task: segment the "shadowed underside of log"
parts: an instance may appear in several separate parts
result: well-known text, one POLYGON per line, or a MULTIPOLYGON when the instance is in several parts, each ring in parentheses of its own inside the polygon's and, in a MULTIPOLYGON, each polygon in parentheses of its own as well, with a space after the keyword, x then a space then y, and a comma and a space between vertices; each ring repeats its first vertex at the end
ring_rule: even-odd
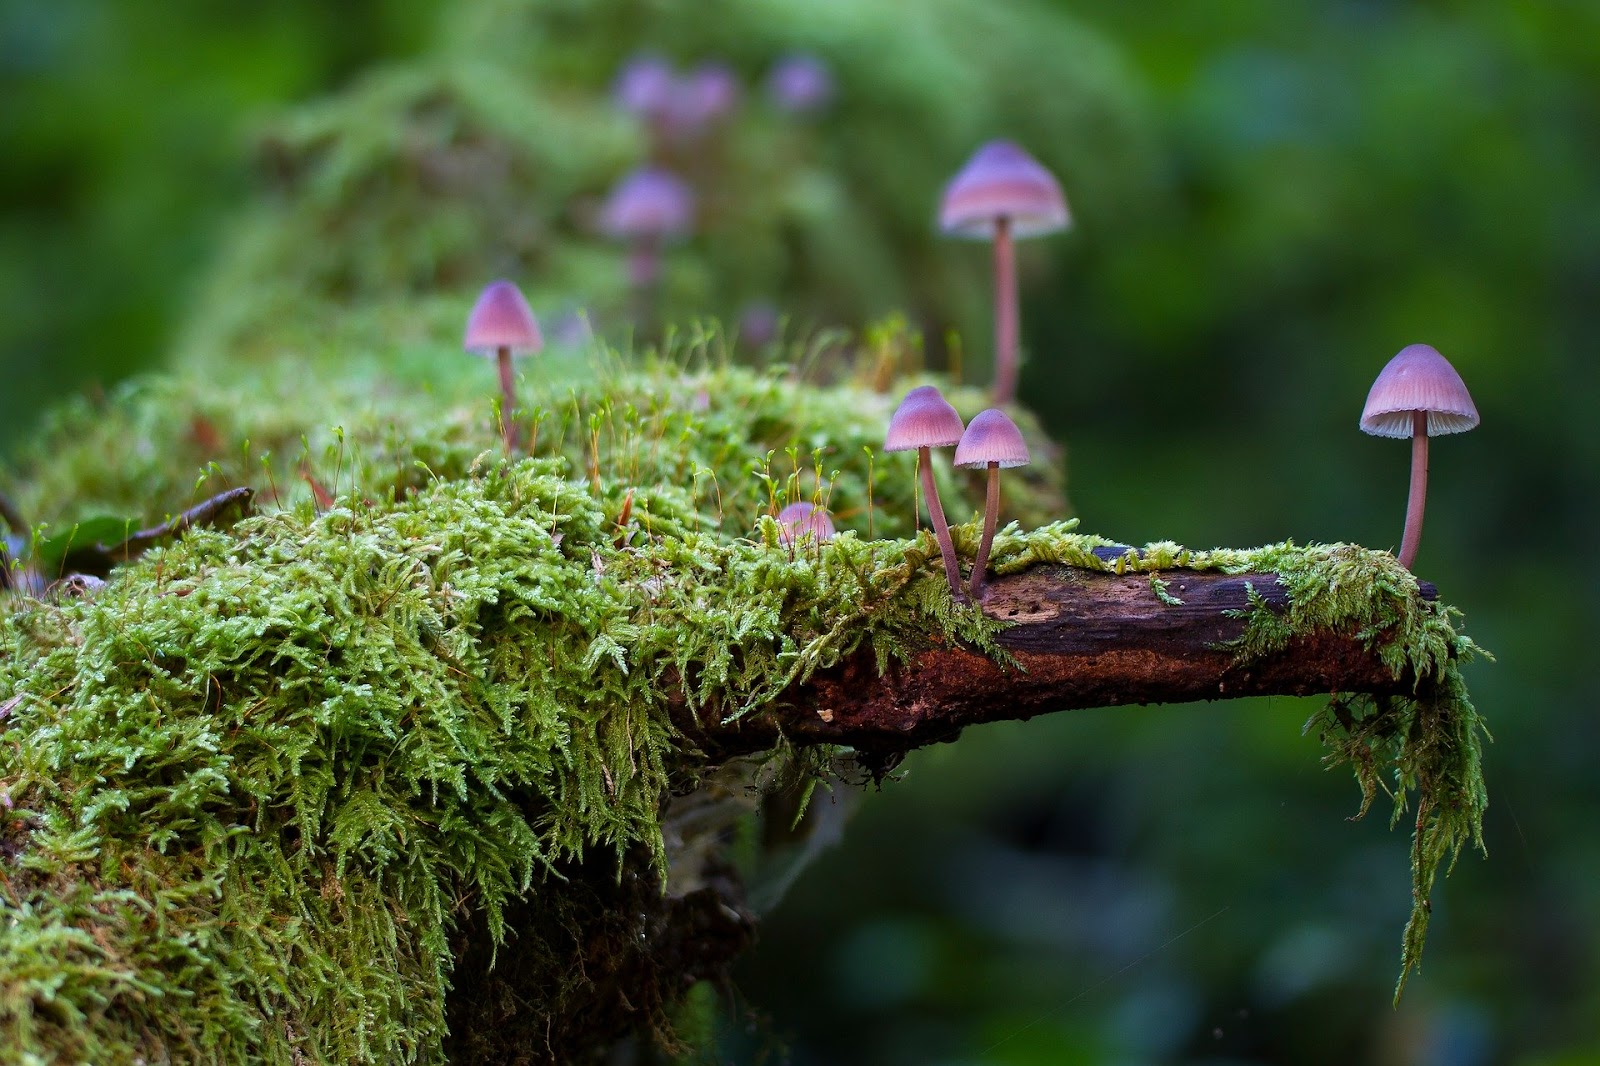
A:
MULTIPOLYGON (((866 752, 890 754, 956 738, 965 727, 990 721, 1023 720, 1051 711, 1119 705, 1182 702, 1251 696, 1332 693, 1394 694, 1411 690, 1413 679, 1394 675, 1375 650, 1353 634, 1322 632, 1296 638, 1280 651, 1244 658, 1233 643, 1245 632, 1252 590, 1274 610, 1287 609, 1287 597, 1276 575, 1171 570, 1162 573, 1162 594, 1148 573, 1119 575, 1060 566, 1040 566, 992 581, 983 598, 984 613, 1010 624, 997 640, 1016 663, 1002 664, 979 651, 949 646, 933 647, 881 674, 870 652, 856 655, 834 668, 814 674, 785 701, 746 721, 702 728, 712 747, 729 752, 760 750, 782 733, 794 744, 842 744, 866 752)), ((1431 600, 1436 590, 1423 584, 1422 595, 1431 600)))

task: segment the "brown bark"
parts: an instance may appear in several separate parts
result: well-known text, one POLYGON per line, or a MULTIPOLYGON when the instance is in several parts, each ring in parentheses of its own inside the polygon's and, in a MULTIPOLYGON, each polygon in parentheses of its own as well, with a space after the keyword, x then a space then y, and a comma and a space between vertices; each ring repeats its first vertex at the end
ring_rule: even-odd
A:
MULTIPOLYGON (((1170 605, 1157 596, 1148 574, 1115 575, 1061 566, 1042 566, 994 580, 984 592, 983 610, 1012 624, 997 641, 1017 662, 1006 666, 969 647, 936 646, 880 675, 870 651, 859 653, 832 669, 818 672, 773 708, 734 723, 694 727, 718 754, 761 750, 782 734, 795 744, 840 744, 882 756, 955 739, 966 726, 1077 708, 1222 699, 1248 696, 1347 693, 1393 694, 1408 690, 1411 679, 1394 676, 1375 652, 1350 635, 1330 632, 1307 635, 1280 652, 1243 662, 1229 643, 1243 634, 1250 587, 1276 609, 1286 607, 1286 595, 1274 574, 1231 575, 1179 570, 1162 572, 1168 594, 1184 602, 1170 605)), ((1437 595, 1431 585, 1422 585, 1426 599, 1437 595)))

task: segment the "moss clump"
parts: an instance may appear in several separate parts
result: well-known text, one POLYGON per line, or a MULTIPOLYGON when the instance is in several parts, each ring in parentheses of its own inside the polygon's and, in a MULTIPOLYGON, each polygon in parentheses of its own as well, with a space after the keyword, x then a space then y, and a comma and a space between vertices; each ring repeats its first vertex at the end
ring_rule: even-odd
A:
MULTIPOLYGON (((728 721, 759 711, 794 682, 866 647, 885 664, 935 638, 988 647, 997 624, 949 600, 930 535, 911 533, 913 471, 906 457, 871 454, 895 397, 851 386, 803 386, 784 370, 752 372, 686 356, 633 365, 604 350, 581 361, 550 360, 528 394, 537 456, 509 462, 499 454, 486 368, 465 359, 396 358, 402 380, 365 390, 351 377, 288 401, 294 382, 262 373, 252 386, 154 380, 133 385, 102 410, 67 412, 20 466, 27 506, 59 529, 100 510, 148 520, 189 501, 195 469, 217 485, 246 479, 261 488, 268 512, 223 531, 199 530, 125 568, 85 599, 0 599, 0 786, 4 792, 0 1031, 19 1059, 439 1062, 450 1052, 477 1055, 502 1018, 531 1057, 573 1062, 628 1027, 663 1033, 685 978, 715 973, 716 961, 688 949, 683 927, 736 951, 746 933, 691 887, 718 878, 719 850, 669 844, 661 821, 668 798, 695 790, 711 766, 679 730, 685 715, 728 721), (825 546, 786 547, 770 514, 795 497, 830 502, 845 532, 825 546), (299 468, 340 493, 335 507, 319 511, 299 468)), ((1353 762, 1368 801, 1392 768, 1397 806, 1417 791, 1416 915, 1407 933, 1404 969, 1414 966, 1425 930, 1427 894, 1440 861, 1477 835, 1483 807, 1478 725, 1457 670, 1474 648, 1388 555, 1342 545, 1194 553, 1166 543, 1102 560, 1103 541, 1060 523, 999 535, 992 558, 1000 573, 1047 561, 1153 575, 1179 567, 1277 571, 1288 588, 1288 612, 1256 609, 1238 654, 1248 658, 1312 628, 1359 634, 1417 681, 1415 698, 1336 706, 1315 721, 1334 758, 1353 762)), ((977 486, 950 478, 956 516, 977 486)), ((976 521, 953 529, 965 554, 976 548, 976 521)), ((760 770, 770 781, 793 756, 780 750, 760 770)))

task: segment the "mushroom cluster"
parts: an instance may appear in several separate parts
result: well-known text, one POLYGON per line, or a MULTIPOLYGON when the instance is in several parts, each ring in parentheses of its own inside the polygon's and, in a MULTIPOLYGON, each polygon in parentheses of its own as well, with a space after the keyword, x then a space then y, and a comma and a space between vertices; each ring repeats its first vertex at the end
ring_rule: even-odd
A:
POLYGON ((1029 451, 1015 423, 999 409, 984 410, 967 426, 935 386, 917 386, 906 395, 891 419, 884 446, 885 451, 917 450, 918 470, 952 597, 964 599, 958 562, 932 471, 931 448, 955 445, 954 466, 987 468, 988 478, 982 538, 970 578, 970 598, 980 602, 986 578, 986 568, 999 511, 998 469, 1026 465, 1030 460, 1029 451))

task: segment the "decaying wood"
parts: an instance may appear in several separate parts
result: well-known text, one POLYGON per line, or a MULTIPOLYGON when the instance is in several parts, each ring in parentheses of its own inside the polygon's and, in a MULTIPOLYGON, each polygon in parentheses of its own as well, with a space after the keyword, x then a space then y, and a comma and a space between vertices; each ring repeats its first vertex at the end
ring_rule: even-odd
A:
POLYGON ((242 515, 250 513, 254 495, 252 488, 240 487, 220 493, 158 525, 130 533, 124 540, 112 545, 98 543, 72 547, 61 560, 63 573, 105 577, 116 564, 128 562, 164 541, 178 536, 196 526, 222 526, 230 511, 242 515))
MULTIPOLYGON (((780 732, 794 744, 842 744, 881 757, 956 738, 965 727, 990 721, 1023 720, 1051 711, 1118 705, 1198 701, 1249 696, 1330 693, 1392 694, 1407 690, 1412 679, 1394 676, 1375 653, 1349 634, 1319 633, 1299 639, 1281 652, 1244 662, 1230 643, 1243 634, 1251 587, 1274 608, 1286 607, 1286 592, 1273 574, 1230 575, 1178 570, 1163 572, 1167 594, 1182 604, 1163 602, 1147 574, 1117 575, 1060 566, 1041 566, 990 582, 982 601, 985 613, 1013 624, 998 639, 1017 665, 1002 665, 979 651, 949 646, 934 647, 881 675, 871 654, 860 654, 832 669, 815 674, 775 708, 730 725, 699 724, 709 746, 718 751, 753 751, 771 743, 780 732)), ((1436 590, 1424 584, 1423 596, 1432 599, 1436 590)))

